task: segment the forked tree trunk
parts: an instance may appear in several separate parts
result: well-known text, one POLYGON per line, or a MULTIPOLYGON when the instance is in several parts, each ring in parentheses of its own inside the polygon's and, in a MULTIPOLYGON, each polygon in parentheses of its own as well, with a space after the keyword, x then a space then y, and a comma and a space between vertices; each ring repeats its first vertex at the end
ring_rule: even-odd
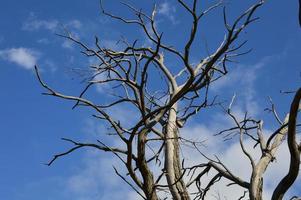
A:
POLYGON ((182 175, 180 158, 179 149, 178 132, 178 128, 176 124, 177 112, 177 104, 174 104, 170 110, 169 109, 168 117, 168 121, 165 130, 165 137, 166 135, 165 142, 165 164, 166 176, 170 191, 172 195, 174 200, 189 200, 190 198, 186 187, 185 184, 182 179, 182 175))
MULTIPOLYGON (((252 176, 250 182, 250 200, 262 200, 263 182, 263 176, 267 168, 271 162, 272 162, 279 147, 283 141, 287 133, 287 127, 285 127, 279 131, 281 132, 276 136, 274 141, 272 145, 269 149, 266 149, 266 151, 260 159, 256 165, 254 171, 253 169, 252 176)), ((287 124, 289 117, 289 115, 287 115, 284 120, 283 124, 287 124)))

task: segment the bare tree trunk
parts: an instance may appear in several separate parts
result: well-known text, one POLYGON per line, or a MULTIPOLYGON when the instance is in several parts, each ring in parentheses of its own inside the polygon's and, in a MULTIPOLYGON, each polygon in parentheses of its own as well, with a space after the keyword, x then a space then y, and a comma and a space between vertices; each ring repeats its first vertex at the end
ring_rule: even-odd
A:
POLYGON ((155 187, 153 175, 148 166, 147 162, 145 158, 145 151, 146 141, 147 131, 145 130, 143 130, 139 133, 138 138, 138 146, 137 144, 138 150, 137 148, 138 156, 137 165, 141 174, 143 178, 143 190, 147 200, 156 200, 158 199, 157 194, 155 190, 155 187))
POLYGON ((187 189, 182 179, 181 165, 179 152, 178 129, 177 124, 176 126, 177 110, 177 104, 174 104, 170 110, 168 114, 168 121, 166 127, 166 133, 165 156, 165 165, 167 181, 172 195, 174 200, 190 200, 187 189))
MULTIPOLYGON (((263 153, 262 157, 260 159, 253 170, 251 179, 250 184, 250 200, 262 200, 263 180, 263 175, 269 165, 273 160, 278 149, 285 137, 287 133, 287 127, 283 127, 279 132, 275 138, 275 139, 271 147, 267 147, 266 144, 261 149, 263 153)), ((289 113, 285 118, 283 122, 283 124, 287 124, 289 117, 289 113)))
POLYGON ((263 182, 263 178, 262 176, 266 168, 262 168, 263 165, 260 165, 256 167, 252 174, 252 175, 250 183, 250 200, 262 200, 262 196, 263 182))

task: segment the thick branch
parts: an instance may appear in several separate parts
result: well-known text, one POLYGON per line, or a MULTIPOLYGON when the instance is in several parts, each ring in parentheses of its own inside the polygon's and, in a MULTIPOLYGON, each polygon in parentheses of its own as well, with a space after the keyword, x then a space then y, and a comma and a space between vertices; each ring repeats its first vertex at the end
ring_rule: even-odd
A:
POLYGON ((298 177, 300 165, 300 151, 301 151, 300 147, 296 141, 296 128, 297 118, 298 112, 300 108, 301 93, 301 89, 300 87, 298 91, 297 91, 293 101, 291 105, 289 118, 288 127, 288 132, 287 143, 289 148, 290 154, 290 165, 288 174, 283 178, 277 186, 273 193, 272 200, 282 200, 285 194, 298 177))

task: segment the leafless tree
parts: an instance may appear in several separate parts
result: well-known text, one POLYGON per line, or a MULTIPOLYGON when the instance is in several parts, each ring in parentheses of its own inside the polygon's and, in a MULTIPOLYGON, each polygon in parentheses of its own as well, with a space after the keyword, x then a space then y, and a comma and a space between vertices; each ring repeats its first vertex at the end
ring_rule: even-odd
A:
POLYGON ((227 108, 214 98, 209 97, 209 89, 211 84, 227 74, 228 70, 227 65, 234 58, 248 52, 239 52, 246 42, 239 43, 238 37, 250 24, 258 19, 255 15, 256 10, 264 4, 262 0, 256 3, 246 10, 233 21, 229 22, 227 16, 226 7, 223 8, 223 17, 225 28, 225 37, 216 50, 196 63, 192 63, 191 50, 196 38, 200 24, 204 16, 225 4, 219 2, 205 9, 199 9, 198 0, 191 1, 191 5, 181 0, 176 1, 191 17, 192 21, 188 36, 183 50, 179 50, 165 43, 166 39, 164 34, 157 29, 156 22, 156 5, 149 15, 129 4, 123 3, 136 17, 130 20, 106 11, 101 2, 101 9, 103 14, 123 23, 141 28, 147 39, 152 43, 148 46, 140 45, 138 41, 129 42, 125 39, 121 39, 120 50, 102 47, 97 36, 95 40, 95 46, 91 47, 67 33, 61 36, 79 45, 84 55, 98 60, 98 64, 89 67, 90 76, 85 87, 79 95, 66 95, 52 88, 42 80, 37 67, 36 72, 40 83, 46 90, 46 94, 74 102, 74 108, 81 106, 91 108, 94 112, 93 116, 109 126, 109 133, 116 141, 116 137, 123 143, 123 147, 110 146, 99 140, 94 143, 84 143, 64 138, 62 139, 71 143, 73 147, 62 153, 55 155, 48 165, 50 165, 59 158, 82 148, 89 147, 114 154, 125 166, 128 174, 122 174, 115 168, 116 173, 139 194, 141 198, 150 200, 167 199, 170 194, 174 200, 205 199, 210 188, 221 179, 229 180, 231 185, 237 185, 246 191, 239 199, 248 198, 254 200, 261 200, 263 188, 263 175, 271 162, 275 159, 275 154, 282 142, 287 138, 291 159, 289 172, 281 181, 275 189, 272 200, 280 200, 296 179, 299 171, 301 145, 296 142, 296 122, 301 96, 301 89, 298 90, 292 103, 290 112, 284 120, 280 120, 273 105, 271 110, 280 124, 278 129, 266 139, 263 130, 263 121, 252 119, 247 116, 242 120, 237 119, 230 109, 235 97, 227 108), (215 105, 220 105, 234 122, 235 126, 217 134, 226 134, 231 131, 237 131, 242 152, 248 157, 252 168, 249 180, 244 180, 228 169, 226 165, 217 158, 213 159, 203 155, 209 161, 193 166, 186 166, 185 159, 180 157, 180 144, 187 143, 197 149, 199 144, 179 135, 179 131, 189 119, 204 109, 215 105), (93 86, 99 86, 109 84, 113 89, 113 100, 107 104, 90 100, 88 93, 93 86), (123 124, 111 114, 110 110, 120 106, 127 106, 135 110, 137 120, 131 125, 123 124), (256 148, 260 148, 262 156, 256 162, 244 146, 244 137, 248 137, 254 140, 256 148), (178 60, 182 68, 174 68, 166 63, 166 57, 178 60), (212 170, 215 174, 204 188, 201 184, 203 177, 208 175, 212 170), (157 76, 161 86, 159 92, 150 76, 157 76), (196 187, 196 191, 189 190, 192 185, 196 187))

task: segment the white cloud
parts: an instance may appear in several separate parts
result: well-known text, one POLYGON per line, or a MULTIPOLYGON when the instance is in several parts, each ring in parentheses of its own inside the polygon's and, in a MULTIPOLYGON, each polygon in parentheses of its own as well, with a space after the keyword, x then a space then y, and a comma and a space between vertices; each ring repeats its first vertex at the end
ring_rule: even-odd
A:
POLYGON ((74 174, 67 178, 65 188, 65 192, 69 194, 74 200, 95 200, 93 199, 105 200, 109 199, 114 200, 125 199, 123 200, 139 199, 138 195, 119 177, 115 174, 112 166, 116 166, 120 173, 125 174, 123 168, 118 166, 122 165, 118 160, 114 158, 114 155, 105 153, 95 150, 90 150, 85 154, 85 158, 79 164, 78 168, 74 174))
POLYGON ((47 59, 43 61, 42 65, 47 67, 50 71, 51 72, 53 73, 57 71, 57 65, 51 60, 47 59))
POLYGON ((267 56, 262 59, 257 63, 250 65, 241 65, 229 72, 228 74, 212 84, 211 88, 214 92, 218 93, 227 91, 231 91, 231 94, 237 93, 236 100, 240 107, 242 107, 244 111, 247 111, 253 118, 259 114, 259 106, 257 100, 257 96, 255 88, 255 84, 260 76, 260 70, 270 61, 271 57, 267 56))
MULTIPOLYGON (((249 182, 251 174, 251 167, 250 162, 247 157, 243 154, 237 136, 231 142, 226 144, 221 137, 213 136, 214 133, 217 133, 217 129, 214 125, 215 121, 214 121, 206 126, 202 124, 195 124, 181 130, 181 136, 189 139, 193 138, 195 140, 201 141, 205 140, 204 144, 207 147, 201 147, 200 150, 206 155, 212 158, 216 156, 236 175, 249 182)), ((264 176, 264 199, 270 199, 273 191, 280 180, 287 172, 289 167, 289 163, 287 160, 289 153, 285 141, 278 151, 276 157, 276 161, 269 166, 264 176)), ((216 186, 211 189, 206 199, 211 200, 215 200, 214 194, 221 193, 227 199, 238 199, 239 196, 243 194, 243 189, 235 186, 227 187, 228 180, 222 179, 216 186)), ((185 159, 185 164, 189 166, 207 162, 207 160, 195 150, 182 146, 181 150, 185 159)), ((249 139, 245 138, 244 143, 245 147, 256 161, 259 159, 261 154, 259 148, 253 149, 254 142, 249 139)), ((202 186, 206 185, 214 173, 210 173, 202 178, 202 186)), ((216 121, 222 120, 220 121, 227 122, 220 116, 217 117, 216 121)), ((230 124, 228 123, 224 123, 224 128, 229 128, 230 124)), ((271 132, 269 130, 265 130, 266 135, 271 132)), ((190 191, 196 191, 196 188, 190 188, 190 191)), ((295 184, 295 187, 300 181, 300 177, 295 184)), ((287 197, 293 195, 288 193, 287 197)))
POLYGON ((165 16, 174 24, 178 23, 177 22, 175 16, 176 11, 176 7, 172 5, 166 1, 167 2, 165 2, 161 4, 159 4, 157 12, 158 12, 158 14, 165 16))
MULTIPOLYGON (((246 156, 243 153, 240 146, 238 137, 234 137, 231 141, 224 142, 222 136, 212 136, 219 131, 232 127, 231 121, 227 119, 227 115, 218 114, 214 114, 214 118, 207 117, 207 121, 206 124, 197 124, 193 122, 185 128, 181 129, 181 136, 188 139, 192 139, 196 141, 204 141, 205 147, 200 147, 200 151, 211 158, 218 156, 221 161, 236 175, 249 182, 251 175, 251 167, 250 162, 246 156)), ((264 176, 264 199, 270 199, 273 191, 278 183, 285 175, 288 171, 289 167, 288 157, 289 159, 289 152, 285 140, 278 150, 276 156, 276 160, 270 164, 264 176)), ((243 194, 243 190, 238 187, 227 187, 227 181, 223 179, 211 190, 206 199, 211 200, 215 200, 214 194, 219 193, 228 198, 226 199, 238 199, 239 195, 243 194)), ((182 151, 187 166, 208 162, 202 155, 193 149, 182 146, 182 151)), ((259 160, 261 153, 259 148, 253 149, 255 142, 245 137, 244 143, 245 147, 255 160, 256 162, 259 160)), ((286 196, 287 199, 296 194, 295 190, 297 185, 300 184, 300 176, 286 196)), ((212 176, 209 172, 208 176, 203 178, 202 185, 206 185, 212 176)), ((263 132, 266 138, 274 131, 264 129, 263 132)), ((240 117, 242 114, 242 110, 237 106, 235 111, 240 117)), ((192 188, 191 192, 196 190, 192 188)))
POLYGON ((49 20, 43 20, 39 19, 34 15, 36 14, 31 13, 28 19, 24 22, 22 26, 22 30, 29 31, 35 31, 43 29, 52 31, 52 32, 56 31, 57 28, 59 24, 58 20, 53 19, 49 20))
POLYGON ((82 132, 83 132, 88 135, 87 136, 87 137, 95 139, 99 139, 99 138, 107 133, 107 130, 104 124, 98 120, 89 118, 85 120, 83 125, 82 132))
MULTIPOLYGON (((61 33, 62 31, 64 35, 66 31, 70 33, 74 38, 79 39, 80 34, 79 33, 83 26, 82 22, 76 19, 71 20, 62 22, 56 19, 40 19, 33 13, 31 13, 27 20, 22 24, 22 30, 27 31, 35 31, 48 30, 46 31, 61 33)), ((64 40, 61 44, 62 47, 66 49, 73 49, 74 45, 74 43, 67 39, 64 39, 64 40)), ((37 40, 38 43, 43 44, 48 44, 52 41, 46 38, 40 38, 42 39, 37 40)))
POLYGON ((52 32, 60 31, 57 29, 61 29, 66 28, 67 30, 71 29, 71 30, 75 29, 78 30, 82 27, 82 23, 79 20, 75 19, 64 22, 62 22, 56 19, 39 19, 34 13, 30 13, 30 15, 27 19, 22 25, 22 30, 29 31, 33 31, 48 30, 52 32))
MULTIPOLYGON (((63 41, 61 45, 63 48, 71 50, 74 49, 75 45, 76 47, 75 42, 71 41, 71 40, 66 38, 62 38, 63 41)), ((79 41, 80 39, 80 34, 77 30, 73 29, 69 29, 67 28, 68 33, 66 34, 69 34, 75 39, 79 41)))
MULTIPOLYGON (((170 3, 166 1, 158 5, 156 12, 156 13, 162 17, 164 17, 170 21, 174 25, 178 23, 175 16, 176 16, 176 7, 170 4, 170 3)), ((154 44, 144 32, 142 30, 143 37, 144 39, 143 44, 144 42, 143 46, 148 47, 150 47, 154 45, 154 44)), ((153 30, 152 25, 149 21, 147 24, 146 22, 146 28, 150 36, 154 38, 155 36, 155 34, 153 30)), ((163 21, 162 18, 157 17, 159 18, 156 21, 155 19, 154 27, 157 31, 158 32, 160 33, 160 23, 163 21)), ((163 28, 162 26, 161 28, 163 28)))
MULTIPOLYGON (((204 154, 212 158, 216 156, 236 175, 247 181, 250 181, 251 171, 251 167, 250 162, 247 157, 243 154, 237 137, 234 137, 230 142, 224 142, 222 137, 215 137, 212 135, 222 130, 232 127, 233 123, 226 114, 214 114, 214 118, 207 117, 207 122, 200 124, 196 124, 196 122, 191 122, 192 124, 187 126, 181 130, 181 136, 187 138, 205 142, 206 147, 200 149, 204 154)), ((232 108, 232 112, 240 119, 242 119, 246 110, 250 111, 253 116, 257 117, 259 116, 258 112, 261 108, 257 102, 257 95, 255 89, 255 83, 261 68, 265 66, 271 57, 266 57, 256 64, 252 66, 240 66, 237 70, 230 73, 223 79, 213 85, 212 89, 216 92, 224 92, 226 87, 227 91, 232 90, 239 86, 238 92, 241 96, 240 102, 235 102, 232 108)), ((264 176, 264 199, 270 199, 273 191, 280 180, 287 172, 289 162, 286 161, 289 154, 287 148, 285 141, 276 155, 277 161, 272 163, 268 168, 266 173, 264 176)), ((227 181, 222 179, 211 191, 208 195, 206 199, 211 200, 217 199, 213 196, 217 193, 219 193, 226 197, 225 199, 238 199, 239 195, 243 195, 243 190, 238 187, 227 187, 227 181)), ((188 148, 181 148, 187 165, 195 165, 206 161, 202 155, 196 151, 188 148)), ((259 148, 253 149, 254 142, 247 138, 245 138, 244 143, 246 148, 257 162, 261 154, 259 148)), ((209 172, 209 175, 203 179, 202 185, 206 185, 212 176, 209 172)), ((273 131, 264 129, 264 133, 267 138, 273 131)), ((196 187, 190 190, 195 191, 196 187)), ((270 122, 265 122, 266 124, 270 122)))
POLYGON ((73 49, 74 45, 73 47, 74 43, 66 39, 65 38, 61 46, 66 49, 73 49))
MULTIPOLYGON (((116 166, 124 175, 126 172, 124 166, 111 153, 105 153, 94 150, 89 150, 86 154, 75 173, 68 178, 66 182, 66 189, 72 196, 76 200, 91 200, 96 198, 102 200, 109 199, 116 200, 121 198, 125 200, 136 199, 142 199, 113 172, 112 165, 116 166)), ((251 170, 249 161, 243 153, 238 142, 238 137, 234 138, 230 143, 224 143, 223 138, 214 136, 213 134, 224 128, 229 128, 231 124, 226 115, 216 115, 208 124, 191 124, 185 128, 181 129, 181 136, 190 139, 201 141, 205 140, 206 147, 201 148, 202 152, 213 158, 216 154, 234 174, 248 181, 251 174, 251 170)), ((264 188, 264 199, 270 199, 272 192, 282 175, 286 173, 288 168, 287 155, 287 150, 285 142, 277 155, 277 161, 270 166, 264 178, 265 183, 264 188)), ((208 194, 206 199, 211 200, 216 200, 215 196, 220 193, 223 199, 237 199, 242 195, 244 190, 237 186, 226 186, 229 182, 223 178, 208 194)), ((184 146, 180 149, 185 158, 185 166, 201 163, 207 161, 198 152, 184 146)), ((253 144, 250 139, 246 138, 244 142, 245 146, 251 153, 254 158, 258 159, 260 155, 259 149, 253 149, 253 144)), ((102 124, 94 123, 88 123, 88 130, 97 133, 99 139, 100 135, 104 134, 102 124)), ((210 172, 202 181, 202 186, 206 185, 214 173, 210 172)), ((111 141, 117 146, 121 147, 119 140, 111 141)), ((156 172, 157 168, 151 164, 151 168, 156 172)), ((127 116, 122 113, 116 115, 127 116)), ((266 134, 271 132, 265 129, 266 134)), ((189 191, 195 191, 194 187, 189 191)), ((166 195, 164 193, 162 197, 166 195)))
MULTIPOLYGON (((97 83, 95 84, 96 88, 95 86, 97 92, 103 94, 111 94, 112 92, 112 88, 110 87, 110 83, 97 83)), ((97 74, 94 78, 93 81, 103 81, 107 79, 107 75, 104 71, 104 73, 97 74)), ((92 66, 92 62, 90 62, 91 64, 92 66)))
POLYGON ((39 39, 38 38, 37 43, 44 44, 49 44, 50 42, 50 40, 46 38, 40 38, 42 39, 39 39))
POLYGON ((16 64, 20 66, 25 69, 32 69, 37 62, 39 55, 39 53, 38 52, 31 49, 20 47, 18 48, 12 48, 8 49, 0 50, 0 58, 16 64))
POLYGON ((76 29, 78 29, 82 28, 82 24, 79 20, 75 19, 73 20, 72 20, 68 22, 67 22, 66 26, 69 27, 76 29))

